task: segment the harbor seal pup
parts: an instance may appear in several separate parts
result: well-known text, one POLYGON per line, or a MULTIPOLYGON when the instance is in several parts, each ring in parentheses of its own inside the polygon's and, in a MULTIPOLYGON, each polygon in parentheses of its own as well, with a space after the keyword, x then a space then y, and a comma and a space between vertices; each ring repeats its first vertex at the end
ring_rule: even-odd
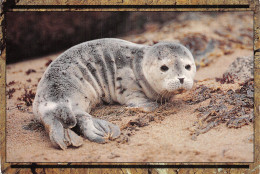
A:
POLYGON ((83 137, 95 142, 104 143, 107 137, 112 139, 116 138, 120 135, 120 131, 119 127, 104 120, 98 119, 93 117, 89 114, 92 108, 98 104, 104 102, 109 104, 118 103, 133 108, 138 108, 147 111, 153 111, 158 105, 156 101, 160 98, 168 99, 178 91, 185 89, 191 89, 193 85, 193 79, 195 75, 196 68, 192 54, 188 49, 179 43, 165 42, 160 42, 152 46, 141 45, 118 39, 107 38, 90 41, 74 46, 63 53, 49 65, 39 83, 33 105, 33 110, 35 117, 39 119, 44 125, 49 134, 51 142, 56 146, 65 149, 69 146, 80 146, 83 142, 83 138, 74 132, 72 128, 77 127, 80 133, 83 137))

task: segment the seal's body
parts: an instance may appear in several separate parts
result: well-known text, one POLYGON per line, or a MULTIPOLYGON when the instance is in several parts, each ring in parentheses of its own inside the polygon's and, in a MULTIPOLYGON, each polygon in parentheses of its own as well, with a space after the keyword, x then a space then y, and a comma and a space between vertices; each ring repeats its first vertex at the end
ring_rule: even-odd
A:
POLYGON ((157 98, 163 98, 167 99, 179 90, 192 88, 196 68, 193 57, 188 49, 181 45, 176 43, 164 42, 149 46, 136 44, 118 39, 99 39, 80 44, 73 47, 66 51, 50 64, 39 82, 33 106, 33 111, 36 117, 43 122, 44 126, 48 130, 50 138, 53 144, 64 149, 69 145, 76 146, 80 146, 83 142, 81 137, 74 133, 70 128, 78 127, 82 135, 92 141, 101 143, 105 141, 104 137, 115 138, 120 135, 120 131, 117 126, 106 121, 94 118, 89 114, 92 108, 97 104, 103 102, 110 104, 116 102, 130 107, 139 108, 145 111, 151 111, 157 107, 157 98))

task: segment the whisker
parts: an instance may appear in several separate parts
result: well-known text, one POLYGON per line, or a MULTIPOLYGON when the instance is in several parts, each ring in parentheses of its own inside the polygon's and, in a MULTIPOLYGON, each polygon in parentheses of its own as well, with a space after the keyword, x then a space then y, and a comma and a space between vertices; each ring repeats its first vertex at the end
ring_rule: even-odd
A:
POLYGON ((162 95, 161 96, 161 104, 162 106, 162 101, 165 94, 167 94, 167 91, 163 91, 162 95))
POLYGON ((141 91, 137 89, 132 89, 131 92, 132 92, 141 91))
POLYGON ((171 97, 172 93, 170 92, 168 92, 167 98, 169 99, 171 97))
POLYGON ((159 98, 160 94, 160 93, 158 93, 156 97, 156 104, 159 98))
POLYGON ((168 91, 165 98, 165 102, 164 100, 165 104, 167 104, 168 93, 169 93, 168 91))
POLYGON ((159 95, 156 101, 160 100, 159 99, 159 97, 160 99, 163 92, 162 92, 160 93, 159 94, 159 95))

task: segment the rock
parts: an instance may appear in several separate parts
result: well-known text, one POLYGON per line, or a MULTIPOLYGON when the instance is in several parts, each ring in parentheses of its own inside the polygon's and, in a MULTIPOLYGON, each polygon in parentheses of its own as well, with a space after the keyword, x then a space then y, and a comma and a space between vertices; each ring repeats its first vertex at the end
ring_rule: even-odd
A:
POLYGON ((243 82, 249 79, 254 78, 254 69, 253 56, 245 56, 243 57, 239 57, 230 65, 228 69, 224 74, 230 74, 236 78, 238 80, 243 82))

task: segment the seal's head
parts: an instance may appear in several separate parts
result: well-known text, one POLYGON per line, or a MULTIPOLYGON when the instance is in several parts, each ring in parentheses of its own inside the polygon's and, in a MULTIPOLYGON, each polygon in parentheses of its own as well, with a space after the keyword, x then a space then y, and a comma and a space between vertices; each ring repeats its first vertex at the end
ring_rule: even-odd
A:
POLYGON ((168 42, 160 42, 148 48, 145 53, 142 64, 144 76, 153 89, 159 94, 169 96, 172 94, 191 89, 193 85, 193 80, 196 72, 196 68, 195 64, 194 59, 190 51, 184 46, 178 43, 168 42))

